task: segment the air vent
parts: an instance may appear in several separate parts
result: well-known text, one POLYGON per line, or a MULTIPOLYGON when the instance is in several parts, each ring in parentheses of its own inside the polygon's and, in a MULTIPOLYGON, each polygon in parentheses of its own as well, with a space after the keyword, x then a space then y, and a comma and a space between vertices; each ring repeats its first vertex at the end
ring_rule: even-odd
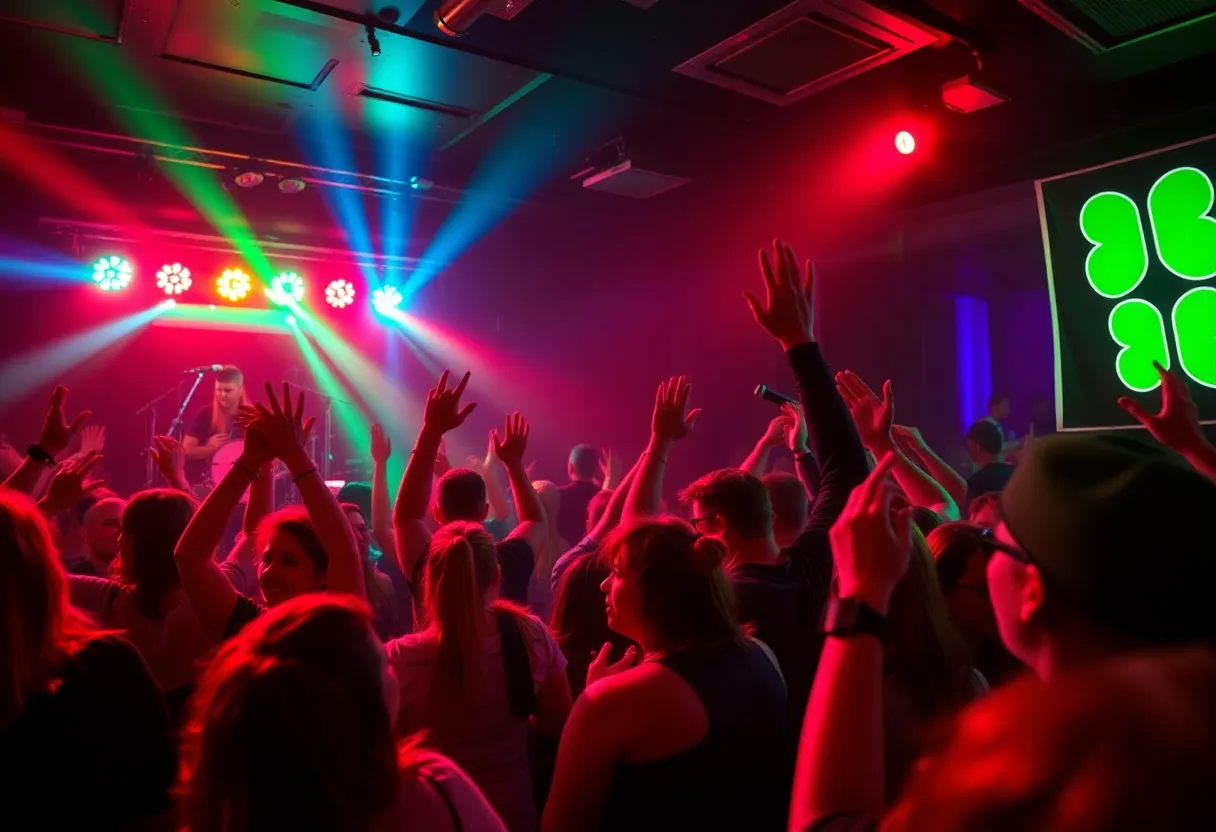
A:
POLYGON ((475 117, 480 114, 473 110, 455 105, 421 99, 365 85, 359 85, 354 88, 350 94, 357 97, 404 106, 415 109, 452 117, 466 119, 475 117))
POLYGON ((1019 0, 1024 6, 1092 51, 1099 53, 1150 38, 1216 17, 1216 0, 1084 0, 1019 0))
POLYGON ((626 160, 618 165, 588 177, 581 182, 583 187, 611 194, 638 199, 647 199, 686 184, 692 180, 633 167, 631 161, 626 160))
POLYGON ((940 40, 937 32, 861 0, 798 0, 674 69, 679 73, 778 105, 787 105, 940 40))

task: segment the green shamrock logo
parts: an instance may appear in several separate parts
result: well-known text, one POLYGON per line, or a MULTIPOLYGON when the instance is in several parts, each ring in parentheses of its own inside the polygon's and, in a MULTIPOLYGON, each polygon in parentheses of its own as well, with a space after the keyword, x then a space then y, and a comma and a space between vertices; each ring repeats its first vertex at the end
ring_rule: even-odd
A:
MULTIPOLYGON (((1157 259, 1171 274, 1188 281, 1206 281, 1216 276, 1216 220, 1209 214, 1216 203, 1216 190, 1207 174, 1195 167, 1178 167, 1159 178, 1148 192, 1147 207, 1157 259)), ((1145 229, 1137 203, 1127 195, 1106 190, 1087 199, 1080 212, 1080 230, 1092 247, 1085 260, 1086 279, 1095 292, 1106 299, 1123 298, 1136 289, 1148 273, 1149 257, 1145 229)), ((1116 375, 1125 386, 1136 392, 1148 392, 1160 384, 1153 362, 1171 367, 1171 356, 1165 320, 1160 310, 1148 301, 1132 298, 1117 303, 1108 319, 1109 334, 1120 348, 1115 361, 1116 375)), ((1216 389, 1216 288, 1205 286, 1189 290, 1176 301, 1170 315, 1176 349, 1181 369, 1197 383, 1216 389)))

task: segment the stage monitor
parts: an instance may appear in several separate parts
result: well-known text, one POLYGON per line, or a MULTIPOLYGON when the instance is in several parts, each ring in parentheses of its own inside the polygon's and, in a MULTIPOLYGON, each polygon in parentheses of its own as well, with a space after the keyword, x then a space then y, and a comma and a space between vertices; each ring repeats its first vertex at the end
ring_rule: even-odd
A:
POLYGON ((1152 364, 1155 360, 1185 379, 1204 423, 1216 422, 1216 139, 1210 137, 1036 182, 1053 319, 1057 418, 1060 430, 1119 429, 1138 425, 1116 402, 1121 395, 1133 397, 1155 412, 1160 405, 1159 378, 1152 364))

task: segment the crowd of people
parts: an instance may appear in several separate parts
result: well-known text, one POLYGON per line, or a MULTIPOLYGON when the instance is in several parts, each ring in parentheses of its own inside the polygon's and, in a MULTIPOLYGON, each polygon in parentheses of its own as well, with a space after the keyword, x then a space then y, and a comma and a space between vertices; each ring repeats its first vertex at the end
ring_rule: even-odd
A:
POLYGON ((307 451, 313 426, 303 394, 270 385, 253 401, 231 371, 216 386, 244 441, 239 457, 199 503, 184 471, 209 442, 206 419, 184 445, 162 436, 151 451, 167 485, 121 498, 94 479, 105 438, 85 433, 88 412, 68 416, 66 389, 53 390, 41 432, 0 488, 0 775, 6 829, 397 830, 548 832, 601 829, 892 830, 1133 830, 1205 828, 1216 770, 1214 548, 1204 517, 1216 503, 1216 448, 1206 440, 1184 383, 1161 367, 1161 412, 1122 400, 1155 441, 1119 435, 1030 437, 1011 459, 996 419, 976 424, 966 436, 977 469, 965 477, 932 450, 915 427, 898 424, 890 382, 877 393, 853 372, 832 372, 814 336, 813 270, 780 241, 758 256, 764 294, 743 293, 761 331, 786 353, 799 402, 784 407, 741 466, 712 471, 678 490, 679 516, 665 513, 666 465, 699 419, 686 378, 658 385, 646 449, 626 472, 587 445, 571 452, 568 485, 532 481, 525 463, 531 427, 517 412, 490 435, 487 456, 461 469, 447 464, 443 439, 468 419, 470 376, 442 375, 428 396, 395 501, 386 475, 393 443, 378 425, 369 437, 373 479, 333 493, 307 451), (276 465, 299 492, 294 506, 271 510, 276 465), (768 471, 769 456, 784 446, 795 473, 768 471))

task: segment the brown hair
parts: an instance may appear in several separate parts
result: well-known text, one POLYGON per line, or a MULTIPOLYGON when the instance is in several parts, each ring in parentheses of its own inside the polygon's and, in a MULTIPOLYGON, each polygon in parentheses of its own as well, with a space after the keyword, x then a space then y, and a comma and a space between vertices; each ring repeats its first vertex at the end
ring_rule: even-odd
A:
POLYGON ((603 543, 602 555, 606 563, 634 576, 641 583, 642 615, 658 649, 669 652, 696 646, 743 640, 744 634, 737 621, 733 596, 723 568, 727 552, 721 540, 697 535, 689 524, 677 518, 668 517, 634 522, 617 528, 603 543))
POLYGON ((785 529, 800 532, 806 527, 809 516, 810 500, 805 486, 796 474, 781 472, 772 472, 764 476, 762 481, 768 493, 771 506, 774 528, 778 525, 785 529))
POLYGON ((935 564, 924 536, 914 527, 912 532, 913 546, 909 568, 892 595, 889 616, 890 625, 885 650, 885 671, 911 699, 923 716, 932 716, 950 711, 968 701, 973 694, 970 663, 965 644, 953 623, 937 578, 935 564))
POLYGON ((772 532, 773 520, 773 509, 767 488, 758 478, 740 469, 721 469, 705 475, 688 486, 679 494, 682 505, 689 506, 694 502, 699 502, 709 510, 722 517, 728 529, 743 538, 752 539, 764 537, 772 532))
POLYGON ((596 551, 581 554, 564 572, 554 596, 549 629, 567 661, 567 674, 573 695, 577 697, 586 686, 586 678, 592 655, 606 643, 612 644, 611 661, 619 661, 628 647, 635 644, 632 640, 609 629, 601 584, 608 577, 609 569, 596 551))
POLYGON ((980 544, 983 529, 972 524, 960 522, 951 522, 938 527, 927 538, 927 544, 935 561, 938 580, 942 589, 947 592, 954 590, 967 569, 968 562, 976 552, 982 552, 980 544))
POLYGON ((287 601, 258 618, 222 647, 201 678, 183 737, 180 792, 186 827, 191 830, 320 829, 365 829, 395 801, 400 782, 398 753, 383 693, 382 656, 372 634, 366 604, 340 595, 307 595, 287 601))
MULTIPOLYGON (((485 593, 499 578, 497 551, 493 537, 478 523, 458 522, 445 525, 433 537, 427 558, 425 580, 425 609, 428 628, 439 644, 430 694, 431 713, 436 717, 436 727, 441 731, 468 705, 479 687, 482 650, 482 623, 486 610, 484 601, 485 593)), ((512 609, 510 605, 498 602, 494 609, 512 609)))
POLYGON ((483 519, 487 501, 487 491, 485 482, 481 475, 469 469, 461 468, 454 468, 443 474, 435 485, 436 501, 446 522, 456 522, 460 521, 479 522, 483 519))
POLYGON ((30 697, 54 688, 63 663, 99 634, 92 630, 89 621, 69 603, 67 581, 46 520, 31 501, 19 493, 0 489, 0 734, 20 715, 30 697))
POLYGON ((147 618, 159 618, 163 613, 164 602, 169 593, 181 586, 173 551, 199 504, 193 497, 173 489, 148 489, 135 494, 124 509, 121 522, 122 546, 120 580, 129 593, 132 605, 147 618))

